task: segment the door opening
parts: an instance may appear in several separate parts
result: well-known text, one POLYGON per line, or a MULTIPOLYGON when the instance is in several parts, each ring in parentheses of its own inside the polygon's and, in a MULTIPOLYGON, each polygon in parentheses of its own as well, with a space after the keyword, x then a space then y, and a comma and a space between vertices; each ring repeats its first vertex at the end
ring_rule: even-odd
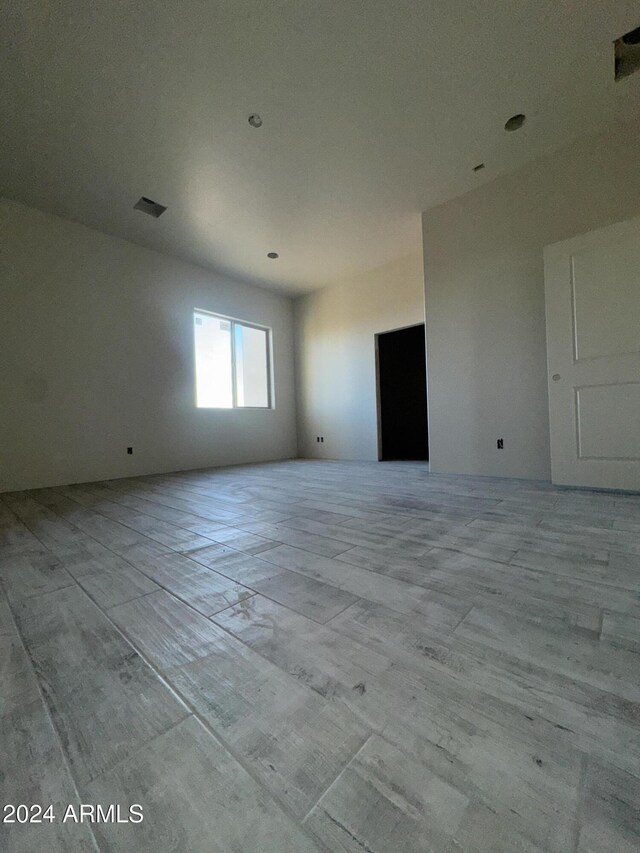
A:
POLYGON ((425 332, 424 324, 376 335, 378 410, 378 455, 380 460, 429 460, 428 437, 425 332))

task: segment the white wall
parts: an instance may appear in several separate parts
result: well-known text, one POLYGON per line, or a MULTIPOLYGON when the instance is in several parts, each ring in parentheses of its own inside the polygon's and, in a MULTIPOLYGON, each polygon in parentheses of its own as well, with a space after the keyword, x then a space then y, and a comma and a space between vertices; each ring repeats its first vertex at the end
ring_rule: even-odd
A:
POLYGON ((296 337, 298 412, 298 442, 300 456, 339 459, 377 459, 377 424, 374 334, 424 322, 424 286, 421 254, 418 246, 416 254, 350 279, 337 282, 296 300, 296 337), (323 444, 316 444, 317 434, 326 437, 323 444))
POLYGON ((544 301, 543 246, 636 215, 640 210, 640 126, 613 127, 607 134, 578 143, 423 214, 431 468, 435 471, 549 479, 550 463, 544 301), (504 437, 504 451, 496 450, 496 438, 504 437))
POLYGON ((0 200, 0 296, 0 491, 157 472, 291 457, 296 455, 293 355, 292 300, 228 279, 160 254, 6 200, 0 200), (196 409, 195 403, 192 308, 197 307, 266 325, 273 328, 276 410, 257 411, 196 409), (127 445, 135 448, 132 457, 126 454, 127 445))

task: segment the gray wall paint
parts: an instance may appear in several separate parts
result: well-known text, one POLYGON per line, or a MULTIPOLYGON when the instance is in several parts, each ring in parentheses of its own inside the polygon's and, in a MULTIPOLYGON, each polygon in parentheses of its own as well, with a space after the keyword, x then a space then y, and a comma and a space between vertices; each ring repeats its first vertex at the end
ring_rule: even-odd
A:
POLYGON ((0 291, 3 295, 0 316, 0 491, 157 472, 296 456, 293 355, 292 300, 226 278, 157 253, 6 200, 0 200, 0 291), (207 410, 195 408, 192 314, 194 306, 266 325, 273 328, 276 409, 261 411, 207 410), (135 448, 132 456, 125 455, 127 445, 135 448))
POLYGON ((543 246, 636 215, 640 210, 640 126, 613 127, 606 135, 584 140, 423 214, 431 465, 432 471, 549 479, 550 464, 544 300, 543 246), (496 438, 504 437, 505 450, 496 450, 496 438))
POLYGON ((339 282, 296 300, 296 351, 298 406, 298 438, 300 455, 307 457, 366 460, 377 460, 377 426, 375 352, 375 334, 424 322, 424 285, 421 252, 353 278, 339 282), (324 444, 316 444, 317 434, 325 437, 324 444))

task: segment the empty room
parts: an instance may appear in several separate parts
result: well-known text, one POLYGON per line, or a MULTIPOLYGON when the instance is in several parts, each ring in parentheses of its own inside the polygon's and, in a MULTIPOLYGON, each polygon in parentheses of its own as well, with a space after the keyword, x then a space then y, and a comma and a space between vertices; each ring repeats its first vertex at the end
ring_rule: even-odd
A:
POLYGON ((635 1, 365 0, 6 1, 2 11, 0 76, 0 851, 18 853, 634 853, 640 850, 640 8, 635 1))

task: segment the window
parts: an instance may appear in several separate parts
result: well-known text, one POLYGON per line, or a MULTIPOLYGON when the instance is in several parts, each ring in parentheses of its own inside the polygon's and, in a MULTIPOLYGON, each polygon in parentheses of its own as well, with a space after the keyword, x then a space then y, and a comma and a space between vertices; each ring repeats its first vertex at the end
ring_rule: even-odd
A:
POLYGON ((270 335, 267 329, 197 310, 194 313, 194 324, 197 406, 201 408, 271 408, 270 357, 270 335))

